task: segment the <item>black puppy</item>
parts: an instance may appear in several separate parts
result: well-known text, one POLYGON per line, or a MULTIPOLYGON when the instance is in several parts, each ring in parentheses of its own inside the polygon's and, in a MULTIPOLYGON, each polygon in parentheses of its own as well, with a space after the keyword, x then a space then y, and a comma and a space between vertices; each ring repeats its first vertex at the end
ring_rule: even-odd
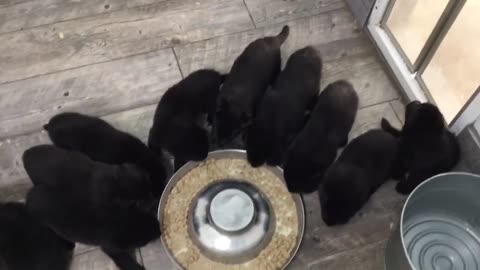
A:
POLYGON ((151 198, 151 188, 149 176, 142 170, 135 165, 131 164, 113 165, 92 161, 86 156, 78 152, 72 152, 50 145, 35 146, 25 151, 23 155, 23 162, 26 171, 34 185, 45 185, 65 192, 69 192, 72 196, 90 198, 92 202, 103 204, 104 203, 113 203, 142 200, 151 198))
POLYGON ((398 140, 390 134, 381 130, 371 130, 351 141, 339 157, 326 172, 324 176, 323 182, 319 189, 319 195, 322 212, 322 217, 325 223, 329 226, 347 223, 363 206, 367 202, 369 198, 392 174, 397 153, 398 147, 398 140))
POLYGON ((24 204, 18 203, 4 203, 0 205, 0 267, 2 270, 1 260, 6 265, 6 269, 13 270, 68 270, 73 252, 74 244, 62 239, 51 230, 43 225, 29 214, 24 204))
POLYGON ((316 191, 325 171, 331 163, 335 160, 338 148, 347 144, 348 140, 348 136, 355 118, 358 106, 358 97, 352 85, 346 81, 341 80, 330 84, 319 96, 316 104, 306 125, 295 139, 290 147, 284 168, 284 174, 287 185, 290 192, 303 193, 310 193, 316 191))
POLYGON ((455 135, 448 130, 445 124, 443 116, 435 105, 428 103, 422 103, 415 101, 408 104, 406 108, 405 119, 405 123, 401 131, 394 129, 386 119, 382 119, 382 128, 386 131, 398 137, 400 141, 400 149, 398 157, 398 170, 401 176, 408 174, 406 178, 400 176, 400 181, 395 188, 399 193, 406 194, 410 193, 416 187, 425 180, 437 174, 449 171, 456 165, 460 158, 460 148, 455 135))
POLYGON ((235 61, 219 95, 218 104, 217 102, 218 109, 215 120, 215 125, 217 140, 220 145, 224 145, 244 131, 253 120, 255 115, 255 111, 261 100, 268 85, 274 81, 281 68, 281 58, 280 47, 289 35, 289 27, 285 26, 279 35, 271 37, 260 38, 249 44, 239 57, 235 61))
POLYGON ((209 137, 206 128, 205 117, 211 119, 216 109, 216 101, 220 87, 226 77, 214 70, 205 69, 194 72, 178 83, 167 90, 161 99, 156 109, 153 121, 153 125, 150 131, 148 142, 149 147, 157 152, 164 148, 173 155, 176 161, 188 161, 193 160, 198 161, 206 158, 209 150, 209 137))
POLYGON ((255 167, 262 165, 266 162, 270 165, 275 166, 282 164, 288 148, 291 142, 303 126, 306 112, 314 106, 318 93, 321 74, 322 64, 320 57, 314 48, 310 47, 306 47, 292 54, 288 60, 285 68, 279 75, 272 88, 267 90, 259 108, 253 124, 249 127, 246 144, 248 160, 255 167))
POLYGON ((116 129, 102 119, 76 113, 63 113, 53 117, 44 127, 53 143, 62 148, 83 153, 95 161, 111 164, 117 164, 130 163, 135 164, 148 172, 151 176, 153 193, 158 196, 162 193, 166 180, 166 170, 161 157, 152 152, 148 147, 137 138, 127 133, 116 129))
POLYGON ((111 257, 118 267, 123 270, 145 270, 142 266, 138 264, 132 254, 134 249, 141 247, 160 236, 160 225, 155 217, 139 211, 134 207, 124 206, 97 205, 89 201, 73 197, 68 194, 53 190, 47 186, 41 185, 33 188, 27 195, 27 207, 31 214, 63 238, 73 242, 77 242, 101 247, 106 254, 111 257))

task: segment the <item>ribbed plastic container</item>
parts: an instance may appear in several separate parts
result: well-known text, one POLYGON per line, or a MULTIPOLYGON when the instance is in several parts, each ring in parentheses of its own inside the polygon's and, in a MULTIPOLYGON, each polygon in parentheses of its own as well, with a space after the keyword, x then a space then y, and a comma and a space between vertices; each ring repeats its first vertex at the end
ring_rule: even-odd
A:
POLYGON ((466 173, 445 173, 431 178, 424 182, 413 191, 404 205, 399 224, 391 236, 387 245, 385 257, 385 270, 480 270, 480 176, 466 173))

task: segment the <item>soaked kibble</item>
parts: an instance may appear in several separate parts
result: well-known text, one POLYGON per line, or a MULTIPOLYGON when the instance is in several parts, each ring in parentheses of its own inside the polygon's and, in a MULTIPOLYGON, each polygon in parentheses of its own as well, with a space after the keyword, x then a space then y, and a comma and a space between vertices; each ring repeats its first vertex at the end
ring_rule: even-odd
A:
POLYGON ((299 241, 299 219, 295 202, 282 180, 269 170, 265 168, 252 168, 247 161, 240 159, 209 159, 187 173, 183 178, 178 181, 167 198, 162 219, 163 237, 167 248, 181 266, 186 269, 211 270, 233 270, 237 269, 262 270, 270 269, 275 270, 282 269, 288 262, 294 253, 299 241), (263 192, 271 204, 277 224, 276 230, 267 246, 253 260, 237 264, 226 264, 212 260, 203 255, 198 247, 194 244, 190 238, 187 215, 192 202, 203 188, 212 183, 226 178, 243 179, 256 187, 263 192))

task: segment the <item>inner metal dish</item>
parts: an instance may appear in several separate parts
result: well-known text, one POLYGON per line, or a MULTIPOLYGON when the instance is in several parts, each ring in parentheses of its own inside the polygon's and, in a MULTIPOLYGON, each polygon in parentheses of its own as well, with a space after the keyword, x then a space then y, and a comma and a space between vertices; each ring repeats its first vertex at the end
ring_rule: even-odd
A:
MULTIPOLYGON (((256 187, 239 179, 225 179, 222 181, 213 183, 200 190, 196 199, 191 202, 188 218, 190 238, 205 256, 226 264, 234 264, 248 260, 266 246, 275 230, 275 214, 268 201, 256 187), (229 208, 222 205, 222 201, 228 203, 232 206, 244 206, 236 208, 233 213, 224 214, 229 208)), ((202 162, 188 162, 172 176, 163 193, 159 205, 158 216, 161 225, 164 210, 167 202, 168 196, 179 180, 202 162)), ((303 203, 300 196, 296 194, 291 194, 297 210, 298 220, 298 232, 296 246, 288 262, 284 265, 283 269, 289 264, 297 252, 304 232, 305 219, 303 203)), ((242 150, 220 150, 209 153, 208 159, 239 159, 246 160, 246 152, 242 150)), ((162 234, 162 242, 169 257, 179 268, 183 269, 166 245, 162 234)), ((266 167, 283 181, 283 171, 277 167, 266 167)))
POLYGON ((237 263, 248 260, 262 249, 270 239, 275 227, 272 217, 272 211, 264 195, 251 184, 234 180, 227 179, 224 181, 208 186, 198 197, 195 201, 190 213, 191 221, 190 232, 194 241, 200 246, 204 248, 203 253, 214 260, 229 263, 237 263))

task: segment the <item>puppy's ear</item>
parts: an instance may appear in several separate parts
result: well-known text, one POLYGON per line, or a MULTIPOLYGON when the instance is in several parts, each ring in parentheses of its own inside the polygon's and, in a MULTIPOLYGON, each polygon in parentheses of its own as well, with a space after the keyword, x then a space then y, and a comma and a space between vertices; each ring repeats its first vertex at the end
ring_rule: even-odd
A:
POLYGON ((443 131, 446 125, 445 126, 445 121, 443 116, 439 109, 437 107, 432 104, 429 107, 431 121, 432 129, 436 131, 441 132, 443 131))
POLYGON ((405 109, 405 122, 406 124, 411 121, 412 118, 414 118, 414 116, 416 113, 416 112, 421 104, 419 101, 413 101, 409 103, 408 103, 405 109))

